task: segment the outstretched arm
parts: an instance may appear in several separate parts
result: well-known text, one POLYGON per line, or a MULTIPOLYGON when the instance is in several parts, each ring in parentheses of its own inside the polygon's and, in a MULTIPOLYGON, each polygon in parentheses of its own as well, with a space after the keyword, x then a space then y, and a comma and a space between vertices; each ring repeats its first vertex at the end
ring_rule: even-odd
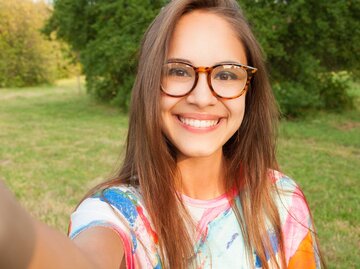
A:
POLYGON ((27 266, 30 262, 35 246, 35 228, 30 216, 26 213, 24 209, 20 207, 9 191, 5 188, 4 184, 0 181, 0 256, 0 268, 7 268, 11 269, 20 268, 27 268, 27 266))
POLYGON ((17 202, 11 193, 5 187, 0 180, 0 268, 17 269, 29 268, 34 269, 51 268, 55 269, 82 268, 92 269, 105 268, 113 268, 119 269, 124 253, 121 240, 114 231, 106 228, 99 227, 91 228, 83 232, 79 237, 72 241, 65 235, 54 229, 32 218, 17 202))

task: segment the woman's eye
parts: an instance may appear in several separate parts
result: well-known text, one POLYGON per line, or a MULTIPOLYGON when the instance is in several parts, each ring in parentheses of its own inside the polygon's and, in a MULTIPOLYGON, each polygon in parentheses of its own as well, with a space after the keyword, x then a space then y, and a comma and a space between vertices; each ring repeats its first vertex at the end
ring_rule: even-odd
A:
POLYGON ((224 72, 220 72, 216 74, 214 78, 220 80, 237 80, 238 78, 239 77, 235 74, 231 72, 227 71, 222 71, 224 72))
POLYGON ((184 77, 189 77, 190 75, 185 69, 177 68, 173 68, 169 70, 168 73, 169 76, 184 77))

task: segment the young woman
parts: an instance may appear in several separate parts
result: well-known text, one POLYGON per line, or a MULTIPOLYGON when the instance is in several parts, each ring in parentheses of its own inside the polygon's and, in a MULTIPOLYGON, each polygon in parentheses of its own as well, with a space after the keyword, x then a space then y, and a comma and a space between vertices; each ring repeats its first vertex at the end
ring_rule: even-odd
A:
POLYGON ((30 263, 30 268, 320 268, 321 262, 312 220, 304 195, 293 181, 276 170, 275 145, 276 125, 278 114, 263 61, 261 50, 236 2, 232 0, 173 0, 161 10, 146 33, 142 44, 137 77, 133 91, 125 159, 117 177, 93 189, 72 214, 69 234, 71 241, 43 225, 31 219, 19 209, 14 210, 29 226, 28 246, 24 254, 24 264, 30 263))

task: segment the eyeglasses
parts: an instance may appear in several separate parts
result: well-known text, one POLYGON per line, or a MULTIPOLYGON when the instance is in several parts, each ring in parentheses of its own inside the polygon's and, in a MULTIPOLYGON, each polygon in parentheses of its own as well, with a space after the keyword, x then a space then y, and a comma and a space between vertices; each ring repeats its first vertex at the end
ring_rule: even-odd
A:
POLYGON ((177 61, 175 62, 169 62, 164 65, 162 70, 161 89, 166 95, 173 97, 182 97, 187 95, 196 87, 199 76, 199 73, 207 73, 207 81, 210 89, 214 96, 224 99, 233 99, 239 97, 245 93, 253 75, 257 70, 256 68, 240 64, 235 64, 231 63, 227 64, 221 64, 210 67, 195 67, 187 63, 177 61))

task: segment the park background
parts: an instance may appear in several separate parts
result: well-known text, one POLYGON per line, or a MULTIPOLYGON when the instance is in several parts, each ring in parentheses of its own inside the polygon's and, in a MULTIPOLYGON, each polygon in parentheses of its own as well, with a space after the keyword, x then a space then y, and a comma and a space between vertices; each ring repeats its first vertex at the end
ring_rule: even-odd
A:
MULTIPOLYGON (((136 69, 138 45, 148 24, 167 1, 113 0, 103 1, 83 0, 32 1, 28 0, 0 0, 0 180, 4 180, 20 201, 33 215, 66 234, 70 214, 88 190, 111 175, 121 162, 128 121, 127 116, 131 87, 136 69)), ((360 1, 313 1, 307 0, 289 1, 241 0, 239 2, 264 50, 273 88, 282 113, 277 150, 281 169, 296 180, 304 191, 313 213, 323 252, 329 268, 358 268, 360 264, 360 110, 360 26, 360 1)))

